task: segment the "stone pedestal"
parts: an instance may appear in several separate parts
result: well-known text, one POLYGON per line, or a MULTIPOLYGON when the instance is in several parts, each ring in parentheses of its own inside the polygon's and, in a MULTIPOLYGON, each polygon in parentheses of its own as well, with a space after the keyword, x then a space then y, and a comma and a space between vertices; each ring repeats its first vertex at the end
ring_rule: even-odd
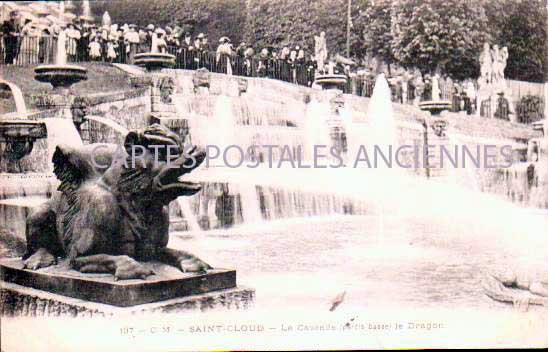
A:
POLYGON ((62 64, 56 64, 54 65, 43 65, 35 67, 35 79, 38 81, 51 84, 53 88, 53 92, 41 96, 35 97, 37 106, 41 109, 55 109, 59 110, 57 117, 66 118, 72 118, 70 106, 74 97, 70 89, 73 84, 87 80, 87 69, 79 66, 62 64))
POLYGON ((173 100, 173 96, 176 86, 173 78, 166 74, 159 72, 148 73, 151 78, 150 84, 151 88, 151 112, 158 116, 174 117, 176 110, 173 100))
MULTIPOLYGON (((211 78, 208 70, 204 68, 200 68, 194 72, 192 79, 193 87, 195 95, 199 93, 208 94, 209 92, 211 78)), ((246 92, 247 90, 247 84, 246 86, 246 92)))
POLYGON ((68 269, 65 262, 35 271, 24 269, 20 258, 0 260, 0 266, 2 314, 7 315, 69 315, 94 314, 111 315, 119 313, 170 311, 213 308, 217 306, 225 307, 233 305, 247 307, 253 298, 253 290, 236 287, 236 271, 221 269, 209 270, 206 274, 184 273, 173 267, 164 264, 152 262, 143 264, 154 270, 155 274, 144 280, 125 280, 115 281, 112 274, 86 274, 68 269))
POLYGON ((53 116, 61 118, 65 118, 69 119, 73 117, 72 116, 70 108, 74 97, 69 89, 57 88, 52 93, 48 93, 36 95, 35 94, 32 98, 36 107, 41 110, 49 110, 53 116))
POLYGON ((199 294, 157 302, 127 307, 120 307, 92 302, 60 295, 15 284, 0 281, 0 316, 17 317, 47 316, 52 317, 110 317, 143 314, 204 312, 214 310, 233 310, 246 309, 252 306, 255 294, 255 290, 243 287, 221 290, 203 294, 199 294))
MULTIPOLYGON (((328 141, 327 145, 328 149, 335 147, 343 154, 347 152, 345 123, 341 114, 343 110, 345 102, 342 91, 335 88, 330 88, 326 89, 325 85, 323 90, 316 93, 313 98, 313 102, 319 105, 318 110, 323 112, 320 114, 312 113, 318 116, 308 116, 304 119, 318 119, 320 124, 324 124, 325 128, 324 133, 328 133, 328 136, 318 136, 319 138, 311 142, 314 144, 324 144, 324 141, 328 141)), ((311 151, 307 151, 307 158, 313 158, 311 151)))
POLYGON ((151 93, 151 109, 152 117, 150 123, 158 123, 166 126, 173 132, 185 139, 189 132, 188 124, 188 120, 179 115, 174 101, 177 88, 175 80, 168 74, 160 72, 152 72, 147 75, 149 79, 143 81, 150 85, 151 93))
POLYGON ((427 165, 429 177, 447 177, 449 174, 449 168, 455 167, 451 165, 447 165, 447 160, 444 166, 440 165, 441 155, 441 146, 445 147, 448 152, 454 150, 447 135, 447 128, 448 124, 447 119, 438 116, 432 117, 431 115, 427 121, 428 128, 424 131, 429 135, 427 137, 428 145, 433 147, 429 156, 429 160, 427 165))
POLYGON ((491 118, 497 118, 496 114, 500 97, 506 100, 507 106, 508 120, 512 122, 517 122, 517 113, 514 106, 512 93, 506 84, 506 80, 502 79, 498 82, 490 83, 485 83, 481 78, 478 82, 479 88, 477 95, 477 104, 478 106, 476 115, 491 118))

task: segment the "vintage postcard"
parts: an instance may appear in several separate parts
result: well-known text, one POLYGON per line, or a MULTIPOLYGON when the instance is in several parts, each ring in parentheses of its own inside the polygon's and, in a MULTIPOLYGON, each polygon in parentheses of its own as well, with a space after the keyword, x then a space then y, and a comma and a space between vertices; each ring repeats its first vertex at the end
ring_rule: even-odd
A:
POLYGON ((58 351, 309 350, 548 347, 548 153, 546 29, 548 7, 545 0, 144 0, 68 1, 0 1, 0 351, 58 351))

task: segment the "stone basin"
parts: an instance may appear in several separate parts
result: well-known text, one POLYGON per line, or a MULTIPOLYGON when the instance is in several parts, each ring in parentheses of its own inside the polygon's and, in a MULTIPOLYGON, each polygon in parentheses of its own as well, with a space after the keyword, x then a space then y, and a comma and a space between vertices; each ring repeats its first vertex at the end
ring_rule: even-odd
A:
POLYGON ((45 138, 47 134, 44 123, 38 121, 28 120, 0 120, 0 141, 7 140, 11 138, 25 138, 30 137, 35 139, 38 138, 45 138))
POLYGON ((442 111, 446 110, 450 110, 452 103, 449 101, 424 101, 419 103, 419 108, 424 111, 429 111, 433 115, 437 115, 441 113, 442 111))
POLYGON ((41 82, 50 83, 54 87, 67 87, 80 81, 87 80, 87 69, 74 65, 43 65, 35 67, 35 79, 41 82))
POLYGON ((143 53, 134 55, 135 65, 146 67, 147 70, 158 70, 162 68, 169 68, 175 66, 175 56, 170 54, 164 53, 154 53, 151 52, 147 53, 143 53))
POLYGON ((322 86, 323 89, 339 88, 345 85, 347 81, 347 77, 345 75, 339 74, 325 74, 321 75, 318 75, 316 78, 315 83, 322 86))

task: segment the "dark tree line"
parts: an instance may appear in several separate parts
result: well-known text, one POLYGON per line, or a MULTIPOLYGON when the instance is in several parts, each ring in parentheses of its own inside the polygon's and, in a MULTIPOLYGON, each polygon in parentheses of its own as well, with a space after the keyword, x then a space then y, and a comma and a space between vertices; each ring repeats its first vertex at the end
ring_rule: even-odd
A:
POLYGON ((92 8, 98 19, 107 10, 114 23, 133 23, 143 27, 149 24, 164 26, 173 26, 178 25, 195 36, 201 32, 209 34, 210 42, 216 42, 220 37, 228 35, 236 43, 243 39, 246 16, 246 0, 111 0, 107 1, 93 1, 92 8))

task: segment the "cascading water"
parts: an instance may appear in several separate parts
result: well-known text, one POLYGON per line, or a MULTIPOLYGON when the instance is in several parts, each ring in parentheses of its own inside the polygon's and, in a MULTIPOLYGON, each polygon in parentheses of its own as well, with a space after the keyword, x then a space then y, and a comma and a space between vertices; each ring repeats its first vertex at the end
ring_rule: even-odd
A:
POLYGON ((200 227, 197 218, 191 209, 190 198, 188 197, 178 197, 176 200, 180 208, 181 212, 185 219, 187 223, 188 229, 191 231, 199 231, 200 227))
POLYGON ((512 146, 514 150, 524 152, 515 154, 513 162, 509 167, 497 168, 486 170, 482 170, 485 175, 483 174, 481 191, 491 193, 499 196, 521 206, 528 208, 533 208, 548 209, 548 159, 546 155, 548 148, 547 137, 530 139, 527 149, 523 144, 516 144, 512 146))
POLYGON ((22 92, 18 86, 10 82, 0 79, 0 85, 5 85, 11 90, 12 96, 14 100, 16 108, 16 113, 18 118, 25 117, 26 117, 27 113, 27 111, 24 99, 22 92))
MULTIPOLYGON (((228 262, 244 250, 251 255, 238 255, 238 270, 257 270, 260 274, 249 280, 268 298, 268 289, 287 282, 287 271, 279 268, 291 268, 293 277, 307 283, 298 288, 303 297, 315 297, 327 281, 334 280, 339 287, 351 288, 348 304, 353 297, 370 297, 367 304, 381 296, 391 301, 395 290, 408 300, 417 300, 437 305, 449 302, 455 297, 469 297, 468 301, 485 302, 469 293, 478 283, 477 271, 493 267, 493 261, 505 267, 514 257, 528 264, 539 257, 546 258, 546 217, 526 211, 492 196, 453 185, 411 176, 398 175, 396 170, 381 169, 383 161, 379 160, 378 168, 298 169, 286 166, 280 169, 261 166, 256 169, 217 167, 208 169, 202 168, 184 176, 186 180, 204 182, 207 190, 218 184, 227 184, 228 193, 238 194, 244 223, 260 219, 274 220, 278 218, 367 212, 367 216, 350 219, 333 216, 321 219, 299 219, 301 226, 289 221, 257 226, 255 232, 239 229, 222 231, 223 236, 209 236, 203 250, 195 250, 192 238, 181 244, 185 249, 214 256, 218 262, 228 262), (382 231, 375 229, 380 215, 385 219, 382 231), (264 279, 267 269, 282 274, 264 279), (347 221, 357 221, 356 230, 350 232, 347 221), (379 235, 382 247, 370 244, 379 235), (363 287, 364 295, 356 290, 363 287), (282 229, 271 231, 277 225, 282 229), (419 223, 419 227, 407 230, 419 223), (299 270, 307 272, 300 276, 299 270), (439 292, 445 295, 440 299, 439 292)), ((249 118, 253 122, 244 127, 238 118, 222 115, 226 103, 213 103, 205 121, 189 121, 194 144, 216 144, 277 143, 298 143, 306 133, 304 126, 286 128, 264 124, 265 120, 249 118), (209 133, 210 129, 222 129, 222 132, 209 133), (221 115, 226 121, 216 120, 221 115)), ((393 113, 385 93, 379 94, 382 98, 370 102, 380 114, 367 116, 367 123, 345 125, 349 145, 377 145, 398 144, 395 129, 386 127, 393 125, 393 113), (379 131, 369 133, 369 126, 379 131), (377 117, 385 120, 373 123, 377 117)), ((215 203, 201 195, 177 200, 191 231, 199 226, 194 214, 200 202, 215 203)), ((260 107, 255 106, 250 115, 260 114, 260 107)), ((191 120, 199 115, 190 110, 191 120)), ((199 108, 210 109, 207 102, 199 108)), ((211 206, 207 213, 215 213, 211 206)), ((279 298, 279 289, 273 294, 279 298)), ((310 132, 310 140, 316 137, 310 132)))
MULTIPOLYGON (((258 168, 251 169, 241 166, 237 168, 217 167, 208 169, 202 168, 185 177, 193 181, 213 185, 226 184, 228 191, 241 205, 242 222, 258 218, 270 220, 287 217, 340 213, 358 214, 374 210, 377 215, 382 215, 381 233, 385 231, 385 221, 403 222, 407 219, 417 216, 428 221, 434 216, 436 222, 451 222, 450 209, 464 207, 477 202, 493 203, 501 209, 509 205, 504 202, 499 204, 488 195, 451 184, 441 184, 435 180, 409 176, 400 169, 393 158, 391 168, 385 166, 382 157, 378 157, 377 166, 371 169, 362 160, 354 170, 352 162, 346 162, 349 167, 334 169, 301 169, 289 166, 286 162, 282 168, 269 168, 263 161, 258 168), (249 192, 241 188, 244 184, 249 186, 249 192), (335 195, 332 200, 328 194, 335 195)), ((306 146, 330 143, 329 128, 321 118, 328 116, 330 106, 314 98, 306 106, 303 122, 295 127, 271 126, 268 121, 284 121, 283 117, 268 119, 260 119, 260 102, 251 101, 241 102, 244 97, 227 97, 207 96, 207 103, 193 102, 200 96, 187 94, 184 104, 185 114, 190 117, 189 123, 193 144, 214 144, 218 146, 235 144, 243 148, 253 144, 274 144, 283 143, 306 146), (208 116, 200 116, 192 109, 201 109, 200 113, 208 116)), ((355 158, 358 149, 362 144, 366 146, 369 159, 373 165, 374 151, 371 147, 376 145, 384 155, 389 156, 388 145, 392 146, 393 157, 399 146, 399 127, 396 123, 388 85, 385 78, 381 76, 376 84, 377 89, 371 98, 366 120, 356 115, 356 111, 340 110, 341 118, 348 142, 348 154, 355 158)), ((465 230, 477 235, 482 227, 472 219, 475 215, 459 210, 461 217, 467 217, 465 230)), ((201 202, 209 202, 208 215, 215 212, 211 210, 216 201, 199 196, 201 202)), ((310 153, 306 152, 304 157, 310 162, 310 153)), ((195 203, 190 209, 198 209, 195 203)))
MULTIPOLYGON (((234 223, 254 223, 281 218, 358 212, 362 214, 365 210, 358 204, 351 205, 351 200, 303 191, 291 184, 289 179, 295 170, 297 159, 304 159, 305 163, 311 164, 312 158, 312 145, 330 145, 331 139, 327 120, 330 118, 330 103, 313 100, 308 106, 303 102, 295 100, 284 102, 282 107, 277 107, 272 104, 262 104, 260 100, 245 100, 241 97, 216 96, 207 98, 212 102, 198 104, 194 100, 201 97, 197 95, 180 95, 174 100, 179 116, 189 116, 190 138, 193 144, 204 145, 210 144, 220 148, 221 156, 211 162, 209 170, 203 170, 200 181, 206 183, 203 191, 196 201, 203 205, 190 208, 207 209, 209 216, 216 214, 234 213, 234 223), (254 163, 259 159, 261 163, 257 169, 247 168, 244 164, 234 169, 225 165, 222 153, 225 148, 234 144, 244 151, 245 162, 254 163), (283 186, 276 184, 272 187, 259 176, 263 171, 286 180, 283 186), (272 145, 279 147, 272 150, 272 164, 268 168, 269 159, 263 148, 259 148, 257 152, 249 153, 248 148, 253 145, 259 146, 272 145), (290 147, 292 163, 286 160, 281 162, 282 147, 290 147), (299 126, 295 125, 299 111, 305 114, 303 124, 299 126), (233 207, 226 212, 222 210, 212 211, 211 207, 223 206, 233 207), (229 193, 224 195, 215 189, 222 185, 229 193), (226 197, 225 201, 211 199, 211 197, 226 197), (268 110, 266 115, 262 114, 264 109, 268 110)), ((228 165, 236 165, 241 155, 233 148, 227 155, 228 165)))
POLYGON ((239 194, 241 203, 242 222, 249 223, 258 223, 264 221, 261 213, 260 206, 257 189, 255 184, 238 183, 234 183, 229 185, 229 189, 230 193, 239 194))
MULTIPOLYGON (((83 145, 81 138, 72 120, 61 118, 48 118, 43 120, 46 126, 47 134, 48 156, 48 160, 51 162, 53 155, 57 146, 61 144, 67 145, 73 147, 78 147, 83 145)), ((53 170, 53 164, 51 164, 51 170, 53 170)))
POLYGON ((59 34, 57 40, 57 48, 55 62, 56 65, 66 65, 67 63, 66 41, 67 40, 66 33, 63 29, 59 34))
MULTIPOLYGON (((397 130, 391 100, 391 92, 384 74, 380 74, 377 78, 371 99, 369 104, 367 116, 369 123, 368 134, 366 138, 367 145, 371 147, 377 147, 382 150, 385 155, 390 155, 389 150, 392 149, 393 155, 399 144, 396 134, 397 130)), ((378 169, 386 171, 388 167, 383 163, 379 163, 378 169)))
MULTIPOLYGON (((63 144, 73 147, 82 146, 82 141, 72 119, 54 118, 47 118, 38 122, 44 124, 47 134, 46 143, 41 140, 33 141, 40 157, 36 160, 42 160, 48 164, 38 166, 33 164, 36 168, 22 174, 11 174, 3 175, 2 186, 0 190, 0 229, 5 229, 10 233, 23 238, 25 231, 25 219, 31 208, 44 202, 52 193, 56 187, 57 183, 52 174, 53 166, 51 160, 57 146, 63 144), (47 157, 42 157, 41 152, 45 153, 45 146, 47 145, 47 157), (45 173, 36 172, 36 170, 49 171, 45 173)), ((15 85, 5 81, 0 81, 11 89, 17 110, 15 118, 9 122, 14 129, 18 129, 18 123, 28 123, 27 111, 21 90, 15 85)))
POLYGON ((307 160, 313 160, 314 156, 314 146, 318 146, 322 145, 329 146, 331 141, 329 137, 330 133, 327 122, 330 106, 329 102, 320 102, 316 100, 312 100, 308 105, 306 110, 304 126, 303 130, 304 134, 304 158, 307 160))
MULTIPOLYGON (((397 129, 391 102, 391 92, 384 74, 380 74, 376 81, 368 110, 367 117, 369 124, 366 139, 367 151, 373 155, 373 169, 365 172, 371 172, 377 177, 381 177, 389 184, 393 184, 399 181, 398 177, 403 177, 397 164, 394 159, 397 150, 399 145, 396 133, 397 129), (379 155, 377 158, 377 151, 388 158, 389 164, 379 155)), ((400 195, 394 193, 391 188, 385 188, 386 192, 385 197, 381 197, 378 207, 379 217, 379 239, 378 244, 381 246, 384 240, 386 204, 388 202, 395 204, 397 199, 400 195)))
POLYGON ((530 204, 535 207, 546 209, 548 209, 548 119, 544 119, 543 130, 543 137, 538 140, 538 145, 537 160, 534 165, 534 171, 535 173, 533 185, 531 193, 531 199, 530 204))
MULTIPOLYGON (((449 181, 455 184, 460 184, 473 190, 478 192, 481 191, 480 185, 478 181, 478 176, 470 166, 462 165, 462 160, 458 160, 457 156, 456 166, 450 164, 443 167, 448 171, 449 181)), ((469 147, 470 151, 474 149, 459 135, 454 131, 449 128, 446 134, 448 141, 447 149, 450 153, 456 151, 455 155, 458 156, 464 147, 469 147)))
POLYGON ((90 143, 105 143, 122 144, 129 130, 110 119, 99 116, 91 115, 86 116, 87 123, 82 125, 81 129, 83 138, 90 143))
POLYGON ((93 115, 86 115, 86 120, 93 121, 97 122, 110 128, 122 136, 126 136, 129 131, 128 129, 122 126, 110 119, 99 116, 93 115))

